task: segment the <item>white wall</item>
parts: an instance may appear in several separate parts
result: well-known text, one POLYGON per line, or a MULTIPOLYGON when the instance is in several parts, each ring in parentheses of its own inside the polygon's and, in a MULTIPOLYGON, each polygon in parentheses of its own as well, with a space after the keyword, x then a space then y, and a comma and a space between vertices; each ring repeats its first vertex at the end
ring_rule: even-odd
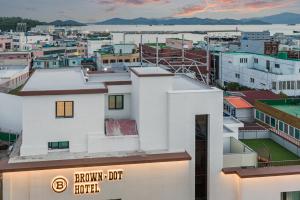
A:
POLYGON ((64 95, 42 96, 32 96, 24 97, 23 110, 23 134, 21 150, 21 155, 34 155, 38 153, 41 154, 47 154, 48 150, 48 142, 63 141, 70 141, 70 152, 87 152, 88 149, 87 144, 88 138, 87 136, 89 132, 93 132, 104 133, 104 94, 87 94, 85 95, 64 95), (55 113, 55 101, 74 101, 74 118, 56 118, 55 113))
POLYGON ((21 133, 22 129, 22 98, 18 96, 8 94, 0 93, 0 131, 12 133, 21 133))
POLYGON ((137 99, 133 100, 132 106, 135 106, 134 111, 134 117, 137 118, 137 125, 140 137, 141 150, 147 151, 152 150, 167 150, 167 131, 168 133, 167 125, 168 121, 167 110, 167 91, 172 89, 172 77, 168 76, 162 77, 136 77, 136 74, 131 73, 132 80, 132 84, 134 85, 138 84, 139 87, 133 86, 132 97, 137 99))
POLYGON ((169 142, 169 149, 172 151, 181 149, 182 150, 186 150, 193 157, 190 167, 190 186, 193 190, 190 195, 195 195, 194 188, 195 182, 193 177, 195 176, 195 115, 209 115, 209 123, 208 128, 209 132, 208 141, 208 199, 213 200, 226 199, 226 194, 231 195, 230 193, 223 191, 224 186, 222 182, 221 172, 223 165, 223 91, 215 89, 209 89, 211 90, 191 91, 174 91, 168 93, 168 112, 169 120, 168 124, 169 142), (215 191, 218 187, 218 192, 215 191))
POLYGON ((84 200, 88 199, 93 200, 107 200, 112 199, 133 200, 139 200, 143 199, 148 200, 192 200, 186 196, 189 196, 190 190, 188 183, 189 178, 188 161, 182 161, 178 162, 174 162, 142 164, 126 165, 114 166, 78 168, 38 171, 8 173, 4 173, 3 177, 4 189, 4 196, 3 200, 59 200, 84 200), (113 169, 123 169, 123 180, 110 182, 106 181, 100 182, 100 193, 94 194, 78 195, 74 195, 73 189, 74 177, 74 173, 79 172, 103 170, 105 174, 107 170, 111 170, 113 169), (57 176, 61 176, 62 175, 67 178, 69 183, 66 191, 59 193, 52 192, 51 184, 52 180, 57 176))

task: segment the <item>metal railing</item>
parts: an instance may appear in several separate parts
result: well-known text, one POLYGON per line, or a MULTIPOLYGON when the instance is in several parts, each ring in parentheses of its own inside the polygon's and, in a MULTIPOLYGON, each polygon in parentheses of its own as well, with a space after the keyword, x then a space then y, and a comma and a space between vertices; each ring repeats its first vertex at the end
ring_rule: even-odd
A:
POLYGON ((285 160, 281 161, 274 161, 262 162, 258 162, 257 165, 258 168, 267 167, 283 166, 289 166, 296 165, 300 165, 300 160, 285 160))

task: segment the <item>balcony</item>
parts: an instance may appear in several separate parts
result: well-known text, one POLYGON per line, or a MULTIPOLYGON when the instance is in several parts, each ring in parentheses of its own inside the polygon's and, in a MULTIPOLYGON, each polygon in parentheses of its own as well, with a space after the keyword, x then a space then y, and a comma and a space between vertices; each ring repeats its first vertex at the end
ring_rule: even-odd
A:
POLYGON ((223 166, 224 168, 237 167, 256 167, 257 165, 257 153, 241 142, 233 137, 225 137, 224 140, 223 155, 224 153, 223 162, 223 166))

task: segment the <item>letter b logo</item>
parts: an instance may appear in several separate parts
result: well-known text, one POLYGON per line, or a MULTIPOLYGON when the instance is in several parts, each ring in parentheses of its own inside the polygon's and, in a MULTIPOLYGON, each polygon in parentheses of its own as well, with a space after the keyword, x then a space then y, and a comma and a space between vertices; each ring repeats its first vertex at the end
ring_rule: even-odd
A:
POLYGON ((52 188, 54 192, 59 193, 60 193, 65 191, 67 187, 67 179, 65 177, 59 176, 61 177, 57 177, 53 179, 52 184, 52 188))

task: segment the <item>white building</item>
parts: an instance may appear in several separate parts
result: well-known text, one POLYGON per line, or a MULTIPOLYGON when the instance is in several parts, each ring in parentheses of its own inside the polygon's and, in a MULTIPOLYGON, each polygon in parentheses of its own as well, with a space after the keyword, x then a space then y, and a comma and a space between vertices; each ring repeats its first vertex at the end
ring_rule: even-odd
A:
POLYGON ((239 84, 250 88, 270 90, 278 94, 282 92, 290 96, 300 96, 300 60, 288 59, 283 59, 275 57, 265 55, 246 53, 230 52, 221 53, 220 65, 221 67, 220 74, 221 84, 225 85, 230 82, 235 82, 239 84))
POLYGON ((41 35, 27 35, 23 33, 15 33, 17 34, 13 35, 13 48, 22 51, 27 50, 31 50, 43 44, 50 44, 53 42, 53 38, 52 36, 47 34, 41 35))
POLYGON ((250 200, 254 199, 277 200, 286 200, 285 196, 291 196, 290 191, 300 191, 299 183, 300 175, 299 167, 256 168, 257 154, 238 140, 238 129, 244 125, 232 117, 223 119, 223 95, 221 90, 209 87, 183 75, 175 75, 160 68, 148 67, 144 68, 132 68, 130 73, 112 73, 87 75, 79 69, 56 69, 36 70, 19 94, 22 98, 22 136, 15 145, 9 159, 0 160, 0 171, 2 175, 3 200, 25 200, 52 199, 63 200, 70 199, 81 200, 85 199, 120 200, 156 199, 189 200, 207 199, 212 200, 250 200))
POLYGON ((110 38, 102 38, 98 39, 88 39, 87 42, 87 53, 88 57, 96 56, 94 52, 99 50, 103 47, 101 46, 107 45, 111 45, 112 43, 112 39, 110 38))
POLYGON ((267 42, 271 40, 270 32, 268 31, 264 31, 260 32, 242 32, 241 39, 241 44, 240 51, 244 52, 257 53, 264 54, 265 50, 265 42, 267 42))

